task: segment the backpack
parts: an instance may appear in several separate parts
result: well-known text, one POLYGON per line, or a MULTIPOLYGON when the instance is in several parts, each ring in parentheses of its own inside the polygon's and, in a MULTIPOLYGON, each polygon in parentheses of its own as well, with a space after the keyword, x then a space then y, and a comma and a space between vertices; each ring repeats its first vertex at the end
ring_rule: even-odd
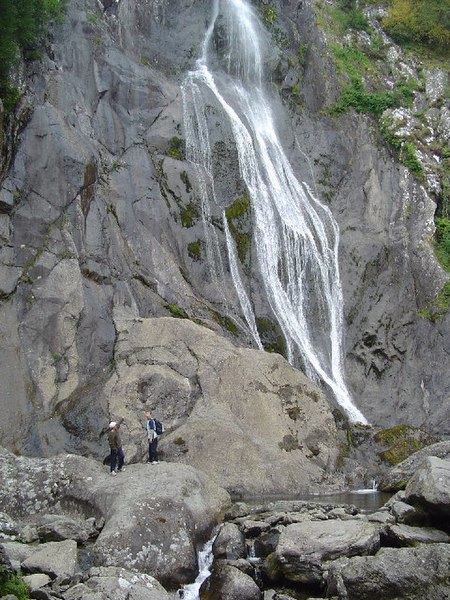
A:
POLYGON ((157 419, 153 419, 156 433, 158 436, 164 433, 165 429, 164 430, 164 425, 158 420, 157 419))

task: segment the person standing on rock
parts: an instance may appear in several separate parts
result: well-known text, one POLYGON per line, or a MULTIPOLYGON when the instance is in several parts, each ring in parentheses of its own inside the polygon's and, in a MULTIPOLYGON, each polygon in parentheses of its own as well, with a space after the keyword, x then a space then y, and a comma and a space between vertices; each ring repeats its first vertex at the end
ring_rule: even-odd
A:
POLYGON ((110 448, 110 473, 113 477, 119 472, 124 471, 124 463, 125 457, 121 442, 119 431, 120 424, 123 422, 123 418, 119 423, 112 421, 109 425, 108 440, 110 448))
POLYGON ((149 454, 148 463, 155 464, 159 462, 158 457, 158 435, 156 431, 156 425, 155 420, 152 416, 151 412, 147 411, 145 414, 146 420, 146 425, 147 435, 149 450, 149 454))

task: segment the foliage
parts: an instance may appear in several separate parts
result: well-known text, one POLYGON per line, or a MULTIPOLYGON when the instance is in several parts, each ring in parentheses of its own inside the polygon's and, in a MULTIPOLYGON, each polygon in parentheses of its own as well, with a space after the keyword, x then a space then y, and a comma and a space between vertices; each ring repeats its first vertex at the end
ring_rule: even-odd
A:
POLYGON ((200 240, 195 240, 197 241, 191 242, 188 245, 188 253, 191 258, 195 261, 199 260, 201 256, 201 244, 200 240))
POLYGON ((440 170, 441 180, 441 196, 439 210, 439 215, 450 220, 450 147, 446 144, 441 150, 441 166, 440 170))
POLYGON ((233 239, 235 240, 238 254, 241 263, 244 263, 246 257, 250 247, 251 241, 251 237, 247 231, 244 231, 249 222, 249 213, 251 209, 250 197, 245 193, 241 198, 237 198, 230 206, 225 209, 225 213, 233 239))
POLYGON ((15 596, 19 600, 25 600, 29 599, 29 591, 28 587, 22 579, 19 574, 15 574, 7 571, 4 567, 0 567, 0 597, 11 595, 15 596))
POLYGON ((342 13, 341 20, 344 29, 349 29, 362 30, 370 32, 371 28, 366 17, 362 11, 357 5, 356 0, 338 0, 338 7, 342 13))
POLYGON ((392 0, 388 14, 383 21, 384 26, 390 34, 397 42, 411 45, 424 44, 437 49, 450 50, 450 0, 392 0))
POLYGON ((188 228, 192 227, 195 223, 195 222, 199 217, 199 212, 196 206, 193 202, 189 202, 185 207, 180 207, 180 214, 182 226, 188 228))
POLYGON ((36 46, 44 35, 48 24, 51 20, 62 16, 66 0, 0 0, 0 97, 4 103, 6 110, 12 110, 20 95, 17 89, 10 84, 10 73, 22 55, 25 59, 36 56, 36 46))
POLYGON ((450 272, 450 219, 442 217, 435 219, 436 231, 436 246, 435 251, 438 258, 446 271, 450 272))
POLYGON ((433 322, 440 320, 442 316, 446 314, 450 308, 450 282, 447 282, 442 289, 438 294, 434 300, 426 307, 418 312, 418 315, 423 318, 427 319, 433 322))

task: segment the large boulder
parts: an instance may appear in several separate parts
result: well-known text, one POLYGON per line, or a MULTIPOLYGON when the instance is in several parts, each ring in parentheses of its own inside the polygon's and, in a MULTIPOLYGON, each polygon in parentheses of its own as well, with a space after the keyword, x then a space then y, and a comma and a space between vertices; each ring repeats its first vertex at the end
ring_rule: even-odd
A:
POLYGON ((310 585, 320 585, 323 580, 323 575, 327 568, 327 562, 343 556, 349 556, 373 554, 380 548, 380 537, 379 528, 374 524, 357 520, 343 521, 337 519, 325 521, 307 521, 300 523, 293 523, 282 530, 275 552, 268 556, 265 561, 264 568, 269 577, 275 581, 281 577, 290 581, 310 585))
POLYGON ((43 573, 52 578, 59 578, 64 582, 70 582, 75 575, 77 567, 77 543, 73 540, 67 540, 59 542, 50 542, 38 545, 30 556, 22 562, 21 567, 24 573, 43 573))
POLYGON ((262 597, 262 592, 251 577, 234 566, 229 564, 225 561, 219 561, 214 564, 211 575, 203 582, 200 588, 199 595, 200 600, 237 600, 260 600, 262 597))
POLYGON ((408 482, 425 460, 427 458, 431 456, 437 457, 443 459, 450 459, 450 441, 443 441, 427 446, 416 452, 384 474, 378 482, 378 490, 388 492, 394 492, 405 488, 408 482))
POLYGON ((143 410, 148 406, 153 409, 153 414, 163 421, 168 431, 160 440, 159 448, 164 459, 191 465, 205 472, 220 485, 236 495, 293 494, 323 491, 336 482, 333 476, 340 449, 335 422, 329 405, 321 391, 281 356, 237 346, 225 338, 188 320, 165 318, 152 319, 116 319, 117 334, 114 371, 104 387, 102 402, 109 405, 109 412, 115 418, 124 417, 123 441, 130 460, 141 460, 146 453, 143 410))
POLYGON ((329 566, 328 586, 327 595, 336 594, 340 600, 386 600, 403 599, 416 600, 421 597, 430 600, 443 600, 448 597, 448 593, 450 582, 450 544, 429 544, 415 548, 383 548, 374 556, 362 556, 340 559, 329 566))
POLYGON ((405 500, 410 504, 420 506, 436 520, 442 524, 443 528, 450 530, 449 520, 450 514, 450 461, 440 459, 436 457, 428 457, 411 479, 405 489, 405 500))
MULTIPOLYGON (((152 574, 159 579, 177 584, 187 582, 195 577, 197 570, 197 544, 207 537, 230 501, 228 493, 204 474, 187 465, 169 464, 148 465, 144 464, 131 465, 115 479, 109 475, 109 470, 94 460, 72 455, 63 455, 49 459, 19 458, 3 450, 0 466, 0 500, 13 518, 24 519, 40 511, 94 519, 105 524, 93 548, 100 565, 120 566, 152 574)), ((31 565, 33 546, 7 542, 4 549, 18 553, 22 545, 28 552, 17 557, 21 565, 30 572, 37 561, 31 565)), ((51 542, 41 545, 41 550, 58 547, 67 542, 51 542)), ((39 571, 50 572, 42 567, 39 571)), ((69 542, 76 546, 76 541, 69 542)))
POLYGON ((126 597, 129 600, 168 600, 172 598, 158 581, 150 575, 128 570, 124 568, 116 567, 95 567, 90 570, 86 581, 71 587, 63 593, 65 600, 121 600, 126 597))

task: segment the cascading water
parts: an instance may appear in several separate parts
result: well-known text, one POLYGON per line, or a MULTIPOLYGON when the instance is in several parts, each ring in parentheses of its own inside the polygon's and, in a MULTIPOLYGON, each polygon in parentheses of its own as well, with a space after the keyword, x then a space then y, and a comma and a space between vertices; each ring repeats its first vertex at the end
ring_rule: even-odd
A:
MULTIPOLYGON (((188 73, 182 86, 187 157, 195 169, 200 191, 207 258, 212 280, 221 291, 226 271, 212 214, 231 201, 217 196, 208 118, 212 105, 231 131, 239 162, 240 173, 249 194, 253 219, 253 239, 260 274, 268 301, 285 337, 289 361, 295 365, 301 364, 309 376, 328 385, 336 399, 351 421, 367 423, 366 419, 354 405, 344 380, 342 343, 343 335, 343 301, 338 265, 339 230, 330 210, 319 202, 308 186, 297 179, 278 138, 268 90, 263 85, 263 63, 270 53, 270 40, 257 15, 245 0, 214 0, 212 17, 203 45, 203 50, 194 70, 188 73)), ((229 232, 225 212, 222 208, 223 227, 226 234, 230 271, 247 328, 258 347, 262 347, 251 302, 241 275, 232 238, 229 232)), ((223 298, 227 310, 231 300, 223 298)))

